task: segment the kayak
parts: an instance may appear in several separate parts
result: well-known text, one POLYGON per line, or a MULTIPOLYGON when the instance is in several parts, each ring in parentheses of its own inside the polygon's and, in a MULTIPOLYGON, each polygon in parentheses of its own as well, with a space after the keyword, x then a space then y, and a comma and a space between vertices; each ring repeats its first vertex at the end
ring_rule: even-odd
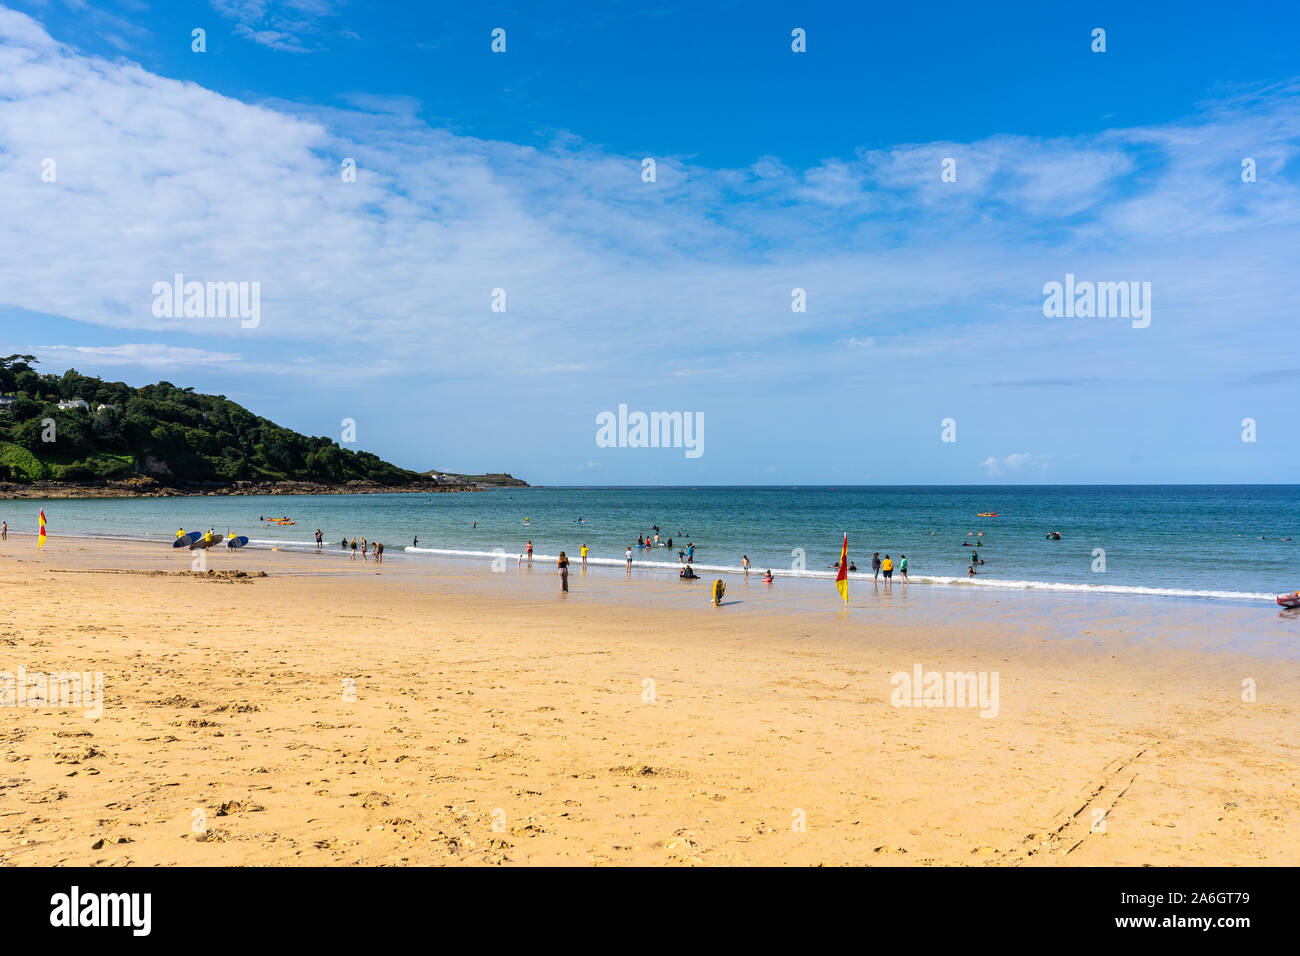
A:
POLYGON ((998 513, 978 513, 978 516, 983 517, 995 517, 999 516, 998 513))
POLYGON ((1289 594, 1283 594, 1276 597, 1277 604, 1285 608, 1300 608, 1300 591, 1289 594))

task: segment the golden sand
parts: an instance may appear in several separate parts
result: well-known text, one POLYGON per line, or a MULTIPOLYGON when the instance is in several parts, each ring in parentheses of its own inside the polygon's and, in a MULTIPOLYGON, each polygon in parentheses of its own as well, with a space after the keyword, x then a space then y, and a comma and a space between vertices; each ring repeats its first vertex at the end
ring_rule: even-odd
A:
POLYGON ((1174 632, 1138 642, 1120 636, 1138 627, 1169 628, 1156 613, 1139 622, 1120 615, 1076 639, 1045 640, 984 614, 977 626, 919 613, 781 613, 756 581, 731 586, 723 609, 665 584, 626 582, 620 570, 576 574, 564 599, 550 574, 390 559, 382 568, 336 556, 257 551, 212 555, 210 568, 267 572, 267 578, 195 577, 187 557, 156 545, 60 538, 38 555, 31 537, 13 535, 0 550, 0 672, 103 672, 103 715, 94 720, 73 709, 0 707, 0 862, 10 865, 629 864, 1122 865, 1300 863, 1296 743, 1300 674, 1296 661, 1185 649, 1174 632), (998 714, 983 718, 978 707, 892 707, 892 673, 926 670, 999 673, 998 714), (1243 700, 1244 679, 1256 681, 1257 699, 1243 700))

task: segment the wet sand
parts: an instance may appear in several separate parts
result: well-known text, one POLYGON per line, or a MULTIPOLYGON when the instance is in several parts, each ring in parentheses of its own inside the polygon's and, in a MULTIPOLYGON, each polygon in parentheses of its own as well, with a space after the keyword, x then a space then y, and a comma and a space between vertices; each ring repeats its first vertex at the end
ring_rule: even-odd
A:
POLYGON ((102 672, 103 716, 50 706, 0 708, 0 861, 7 865, 312 864, 492 864, 1091 865, 1300 863, 1295 729, 1300 711, 1299 619, 1265 608, 967 593, 936 588, 857 594, 847 613, 828 592, 731 580, 724 608, 710 606, 707 583, 575 569, 564 597, 551 570, 390 559, 380 566, 343 557, 264 550, 210 555, 213 571, 265 572, 268 577, 194 576, 190 558, 160 545, 58 537, 38 555, 33 537, 12 534, 0 548, 0 672, 102 672), (998 673, 996 706, 894 707, 891 674, 923 671, 998 673), (1243 681, 1254 681, 1256 699, 1243 701, 1243 681))

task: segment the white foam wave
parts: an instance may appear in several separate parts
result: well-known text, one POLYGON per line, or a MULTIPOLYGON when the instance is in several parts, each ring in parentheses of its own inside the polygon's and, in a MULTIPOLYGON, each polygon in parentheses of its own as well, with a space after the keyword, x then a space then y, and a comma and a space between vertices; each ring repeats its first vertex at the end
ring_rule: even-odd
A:
MULTIPOLYGON (((912 575, 908 584, 926 584, 1014 590, 1033 590, 1088 594, 1107 594, 1247 601, 1275 601, 1275 595, 1269 593, 1159 587, 1000 579, 985 577, 955 577, 924 575, 912 575)), ((473 550, 428 548, 406 546, 403 551, 409 553, 512 561, 518 563, 521 557, 517 552, 504 553, 473 550)), ((834 580, 837 574, 834 570, 781 569, 773 573, 775 577, 834 580)), ((634 558, 633 570, 679 571, 682 566, 679 562, 660 562, 634 558)), ((740 567, 694 563, 692 567, 698 572, 740 575, 744 573, 740 567)), ((623 568, 626 560, 588 557, 588 565, 623 568)), ((849 572, 850 581, 872 581, 871 573, 849 572)), ((534 553, 534 561, 555 561, 559 555, 534 553)), ((751 568, 751 575, 762 576, 764 569, 751 568)), ((580 564, 580 559, 570 557, 574 565, 580 564)))

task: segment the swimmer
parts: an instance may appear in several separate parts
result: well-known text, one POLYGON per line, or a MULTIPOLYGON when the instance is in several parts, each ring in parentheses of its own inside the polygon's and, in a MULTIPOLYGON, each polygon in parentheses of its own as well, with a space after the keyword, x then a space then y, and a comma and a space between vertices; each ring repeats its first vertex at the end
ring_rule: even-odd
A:
POLYGON ((772 573, 770 569, 765 571, 765 575, 763 579, 764 583, 768 584, 768 585, 772 584, 774 579, 772 573))

